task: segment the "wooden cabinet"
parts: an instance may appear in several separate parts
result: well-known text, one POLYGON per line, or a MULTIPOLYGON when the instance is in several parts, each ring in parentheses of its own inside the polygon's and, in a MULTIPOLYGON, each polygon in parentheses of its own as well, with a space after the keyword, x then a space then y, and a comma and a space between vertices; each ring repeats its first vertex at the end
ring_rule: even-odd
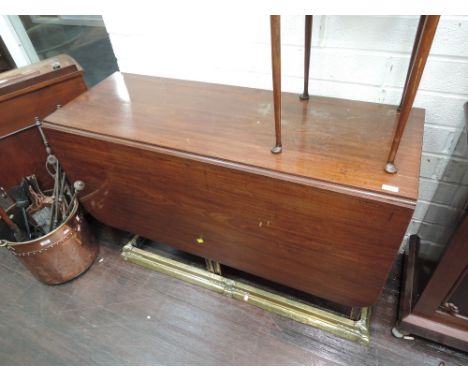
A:
POLYGON ((397 324, 398 329, 427 338, 451 346, 468 351, 468 218, 465 211, 465 214, 451 239, 447 248, 427 281, 424 277, 425 269, 418 264, 419 240, 417 236, 412 236, 406 258, 404 282, 400 304, 399 320, 397 324))
POLYGON ((35 174, 44 187, 52 186, 51 178, 45 170, 46 154, 39 132, 34 126, 35 118, 42 119, 56 109, 58 105, 64 105, 87 89, 83 77, 83 71, 76 61, 64 54, 38 63, 13 70, 0 74, 0 186, 8 188, 20 183, 22 177, 35 174))
POLYGON ((312 96, 306 104, 293 94, 283 93, 283 140, 289 147, 280 155, 271 154, 271 127, 275 124, 271 91, 116 73, 47 118, 44 123, 44 129, 52 147, 72 181, 82 179, 87 185, 80 198, 86 209, 102 222, 256 275, 344 305, 367 306, 374 304, 384 284, 416 204, 424 117, 424 110, 413 109, 400 145, 399 173, 388 175, 382 168, 397 120, 397 112, 394 106, 312 96))
POLYGON ((462 274, 456 281, 450 293, 449 293, 442 306, 444 310, 459 316, 463 319, 468 321, 468 268, 466 268, 462 274))

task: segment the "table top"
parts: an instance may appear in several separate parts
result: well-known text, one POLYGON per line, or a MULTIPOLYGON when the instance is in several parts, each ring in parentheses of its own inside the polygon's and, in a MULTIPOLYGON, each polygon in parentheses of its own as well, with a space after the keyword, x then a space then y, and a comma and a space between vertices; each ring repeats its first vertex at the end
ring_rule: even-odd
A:
POLYGON ((31 91, 35 89, 48 86, 52 83, 59 81, 60 77, 68 76, 72 74, 77 74, 82 71, 81 66, 71 57, 65 54, 63 54, 23 67, 14 69, 0 74, 0 102, 31 91))
POLYGON ((396 203, 414 206, 417 199, 425 110, 416 108, 412 110, 396 159, 397 175, 386 174, 384 168, 396 124, 396 106, 332 98, 311 96, 308 101, 301 101, 297 94, 282 93, 283 153, 275 155, 269 151, 274 144, 274 112, 272 91, 129 74, 117 72, 46 118, 45 127, 53 129, 140 145, 154 150, 163 149, 222 165, 231 166, 265 175, 310 184, 342 192, 349 192, 396 203))

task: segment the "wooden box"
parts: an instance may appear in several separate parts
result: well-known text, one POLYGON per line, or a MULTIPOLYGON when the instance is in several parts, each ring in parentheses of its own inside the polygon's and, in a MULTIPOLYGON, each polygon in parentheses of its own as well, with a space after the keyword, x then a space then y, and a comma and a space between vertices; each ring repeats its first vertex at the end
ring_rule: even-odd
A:
POLYGON ((272 95, 270 91, 116 73, 47 118, 43 125, 50 142, 71 180, 82 179, 87 186, 80 199, 89 212, 104 223, 175 247, 180 249, 341 304, 352 306, 368 306, 374 304, 384 284, 413 212, 417 197, 424 115, 422 109, 413 109, 398 154, 398 174, 390 175, 383 171, 396 119, 396 107, 385 105, 318 97, 303 102, 294 94, 283 93, 283 153, 274 156, 270 151, 274 139, 272 95))
POLYGON ((36 117, 42 120, 46 116, 56 110, 58 105, 63 106, 78 95, 88 90, 83 78, 83 70, 75 60, 66 55, 61 55, 30 65, 0 74, 0 185, 7 189, 20 183, 22 177, 36 174, 40 182, 46 187, 52 186, 51 178, 45 170, 46 154, 39 132, 33 125, 36 117))

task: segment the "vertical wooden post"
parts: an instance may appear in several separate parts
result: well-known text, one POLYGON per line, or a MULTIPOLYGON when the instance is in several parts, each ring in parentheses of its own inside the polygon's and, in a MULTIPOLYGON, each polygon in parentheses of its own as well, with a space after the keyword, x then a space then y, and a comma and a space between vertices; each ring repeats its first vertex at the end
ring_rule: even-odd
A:
POLYGON ((281 131, 281 60, 280 17, 279 15, 270 15, 271 33, 271 41, 272 63, 273 92, 274 100, 274 109, 275 129, 276 141, 275 146, 270 150, 274 154, 278 154, 282 152, 281 131))
POLYGON ((305 28, 304 61, 304 85, 303 94, 299 96, 301 100, 309 100, 309 92, 308 92, 310 60, 311 43, 312 25, 312 15, 305 15, 305 28))
POLYGON ((409 76, 407 89, 401 104, 401 111, 398 118, 396 129, 385 168, 385 171, 392 174, 397 172, 397 169, 394 163, 397 151, 413 105, 416 94, 424 69, 430 50, 440 16, 427 16, 424 21, 422 28, 420 41, 419 41, 414 59, 413 66, 409 76))
POLYGON ((362 309, 359 307, 352 306, 350 311, 349 316, 350 319, 354 321, 358 321, 361 319, 361 315, 362 309))
POLYGON ((424 23, 427 16, 423 15, 420 18, 413 46, 412 52, 408 69, 404 87, 400 104, 398 108, 398 112, 399 110, 400 112, 403 101, 405 98, 406 93, 410 76, 413 69, 415 57, 419 42, 421 38, 421 34, 424 23))

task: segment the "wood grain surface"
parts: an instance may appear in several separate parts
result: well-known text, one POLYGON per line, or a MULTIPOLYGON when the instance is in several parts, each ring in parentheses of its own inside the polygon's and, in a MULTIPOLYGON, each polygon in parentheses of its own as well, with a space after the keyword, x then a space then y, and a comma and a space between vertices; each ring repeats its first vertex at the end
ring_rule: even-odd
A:
POLYGON ((417 31, 416 36, 417 43, 412 49, 416 49, 411 58, 409 71, 402 98, 399 108, 401 112, 400 113, 393 141, 389 152, 388 159, 388 164, 394 164, 395 159, 408 119, 413 107, 414 102, 429 54, 436 31, 440 16, 436 15, 422 16, 420 20, 421 25, 421 29, 417 31))
POLYGON ((272 170, 279 174, 289 174, 308 179, 320 180, 330 185, 339 185, 398 198, 414 204, 417 198, 424 115, 423 109, 412 109, 397 160, 399 174, 389 175, 383 170, 395 127, 397 112, 394 106, 321 97, 312 97, 306 102, 301 102, 296 94, 282 93, 283 151, 280 155, 272 155, 270 150, 274 142, 274 124, 273 101, 271 91, 151 77, 129 74, 115 73, 67 106, 46 118, 50 125, 66 127, 80 133, 90 132, 104 136, 147 144, 262 169, 272 170), (399 188, 397 193, 381 188, 384 183, 399 188))
POLYGON ((66 55, 61 55, 30 65, 0 74, 0 116, 0 137, 32 124, 35 117, 42 119, 56 110, 57 105, 64 105, 77 96, 87 90, 86 86, 82 77, 83 70, 74 59, 66 55))
POLYGON ((50 129, 48 124, 43 124, 50 142, 72 180, 82 179, 87 185, 79 197, 86 209, 99 220, 107 224, 175 247, 345 305, 368 306, 375 302, 381 290, 412 214, 411 208, 349 195, 229 168, 151 151, 151 148, 137 148, 100 139, 93 139, 50 129), (198 244, 198 238, 203 238, 204 244, 198 244))
POLYGON ((16 133, 5 138, 0 138, 0 185, 8 190, 10 188, 20 183, 22 178, 30 175, 35 174, 44 189, 49 189, 53 187, 53 180, 46 170, 46 162, 47 156, 45 148, 39 132, 36 128, 32 128, 25 130, 16 132, 16 133))
POLYGON ((7 189, 19 183, 23 177, 35 174, 43 187, 47 188, 52 185, 51 178, 45 170, 46 152, 40 136, 36 128, 23 129, 35 123, 36 116, 41 120, 57 109, 57 105, 64 105, 87 89, 82 76, 82 69, 70 56, 62 55, 56 57, 31 65, 0 74, 0 185, 7 189), (54 69, 53 65, 60 65, 60 69, 54 69))
MULTIPOLYGON (((383 286, 413 211, 414 202, 409 195, 417 192, 417 177, 396 176, 407 197, 386 195, 373 176, 384 182, 388 176, 380 168, 378 157, 384 160, 385 153, 381 151, 382 139, 391 138, 390 121, 394 121, 394 110, 387 106, 314 97, 304 104, 294 95, 285 96, 290 142, 289 154, 273 155, 269 152, 270 133, 264 127, 272 115, 267 112, 262 119, 259 109, 262 100, 269 92, 249 89, 128 75, 116 74, 49 117, 43 125, 49 140, 71 180, 83 180, 88 186, 80 199, 87 210, 102 222, 297 289, 348 306, 368 306, 374 304, 383 286), (308 108, 305 114, 291 112, 297 105, 308 108), (369 171, 372 166, 379 169, 376 174, 369 171), (354 186, 361 179, 360 187, 354 186)), ((412 132, 408 137, 408 169, 418 169, 423 112, 416 110, 412 132)))

